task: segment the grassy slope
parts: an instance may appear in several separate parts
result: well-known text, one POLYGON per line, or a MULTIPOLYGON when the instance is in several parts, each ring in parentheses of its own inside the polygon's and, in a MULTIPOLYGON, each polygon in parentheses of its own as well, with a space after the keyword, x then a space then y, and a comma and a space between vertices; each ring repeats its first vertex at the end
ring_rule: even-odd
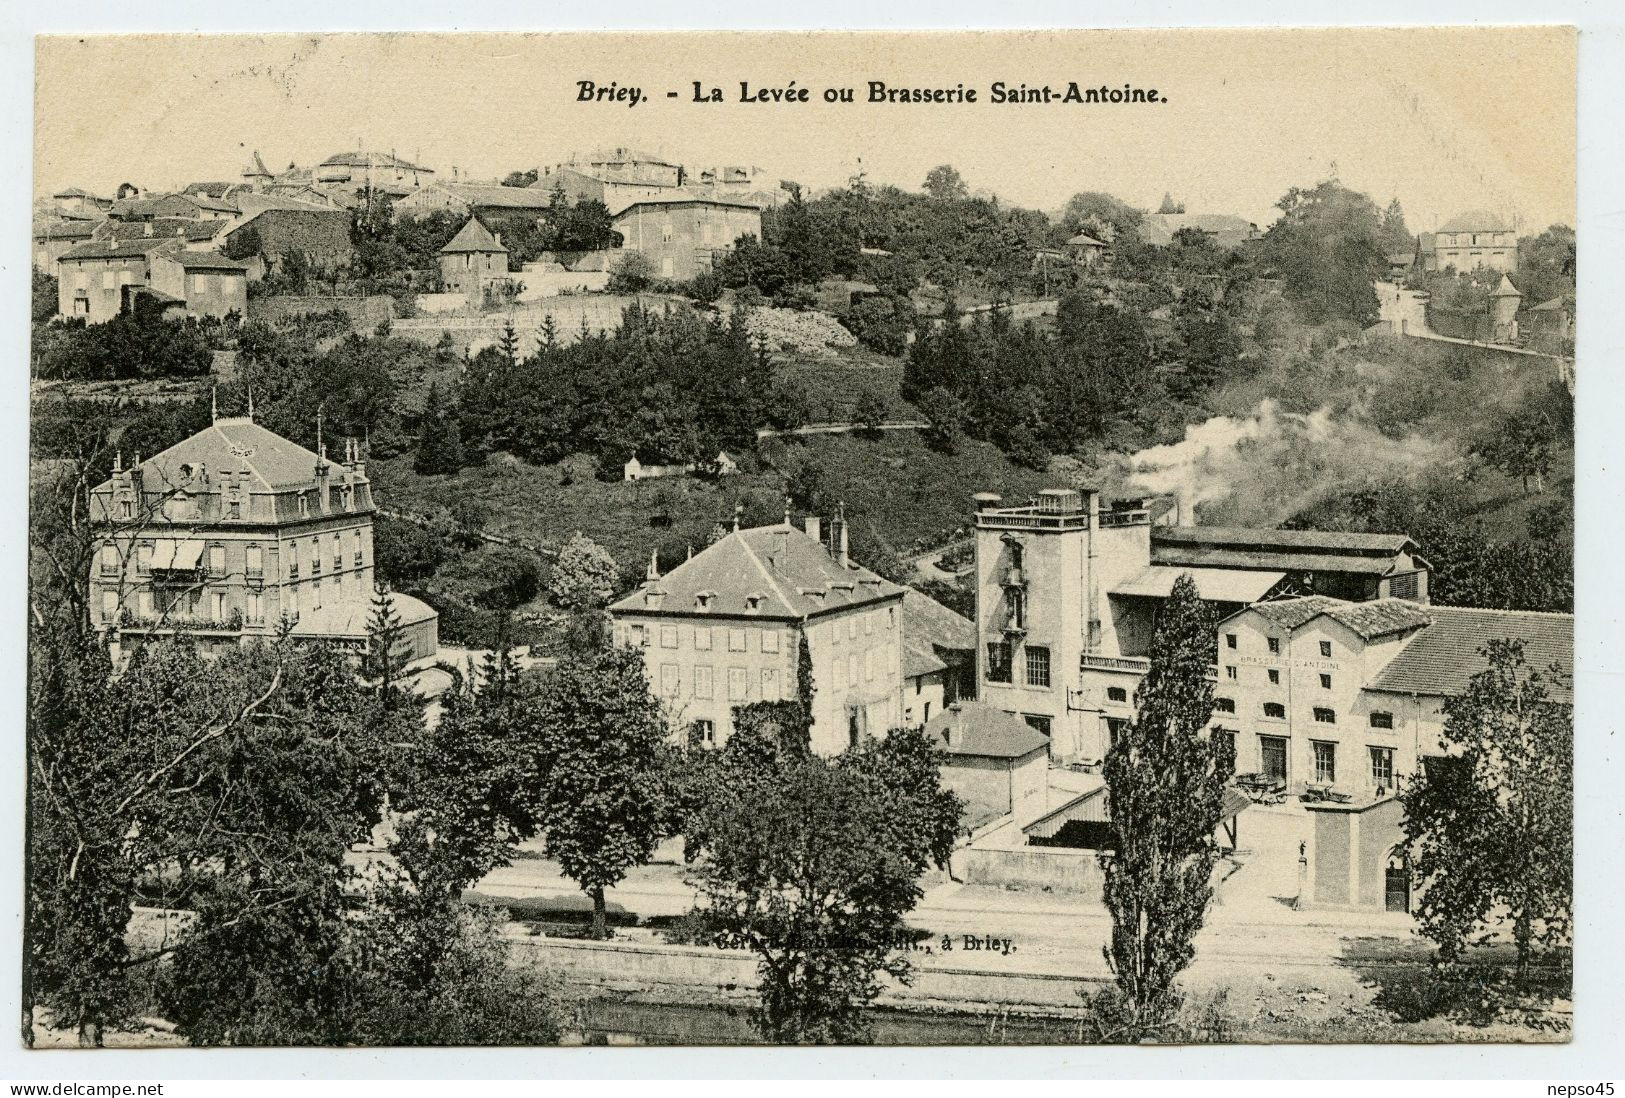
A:
MULTIPOLYGON (((370 468, 382 505, 432 515, 466 499, 476 501, 489 515, 487 529, 542 545, 555 545, 579 529, 606 547, 624 564, 646 558, 651 546, 661 546, 663 557, 680 554, 689 542, 701 548, 714 524, 730 522, 737 502, 745 502, 747 525, 775 521, 781 516, 784 477, 769 464, 712 485, 689 477, 640 483, 604 482, 581 476, 566 486, 562 467, 503 463, 465 469, 455 477, 423 477, 412 472, 408 457, 373 462, 370 468), (658 503, 668 494, 669 522, 658 517, 658 503)), ((856 537, 878 539, 900 554, 942 545, 969 521, 971 492, 985 489, 1022 499, 1049 482, 1044 475, 1015 466, 989 444, 967 443, 957 455, 941 455, 926 448, 915 431, 897 431, 876 440, 842 436, 809 438, 774 450, 784 467, 812 458, 825 470, 831 500, 845 499, 856 537)))

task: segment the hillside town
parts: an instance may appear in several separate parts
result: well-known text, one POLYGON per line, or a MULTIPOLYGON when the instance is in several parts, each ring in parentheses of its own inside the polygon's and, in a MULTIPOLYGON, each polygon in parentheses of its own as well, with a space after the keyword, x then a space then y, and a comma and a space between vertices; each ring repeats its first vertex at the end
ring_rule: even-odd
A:
POLYGON ((159 1044, 648 1043, 1563 1040, 1572 884, 1574 230, 1475 206, 1418 232, 1398 197, 1360 194, 1332 174, 1279 197, 1275 222, 1082 190, 1052 213, 1002 203, 942 163, 909 180, 812 189, 747 163, 707 164, 622 145, 550 154, 494 180, 407 150, 358 145, 329 155, 250 152, 238 178, 59 187, 35 201, 32 379, 30 1028, 41 1042, 97 1044, 119 1030, 159 1044), (1127 980, 1126 930, 1164 920, 1191 929, 1149 985, 1127 980), (1493 994, 1434 962, 1495 966, 1493 994))

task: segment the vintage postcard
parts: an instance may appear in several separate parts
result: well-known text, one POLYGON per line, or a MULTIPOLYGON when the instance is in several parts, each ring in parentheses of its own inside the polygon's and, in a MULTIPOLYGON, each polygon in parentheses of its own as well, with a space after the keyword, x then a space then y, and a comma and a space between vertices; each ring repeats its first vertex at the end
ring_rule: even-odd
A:
POLYGON ((1175 31, 41 36, 36 43, 23 1042, 32 1046, 848 1045, 1567 1042, 1572 1013, 1576 32, 1570 27, 1175 31))

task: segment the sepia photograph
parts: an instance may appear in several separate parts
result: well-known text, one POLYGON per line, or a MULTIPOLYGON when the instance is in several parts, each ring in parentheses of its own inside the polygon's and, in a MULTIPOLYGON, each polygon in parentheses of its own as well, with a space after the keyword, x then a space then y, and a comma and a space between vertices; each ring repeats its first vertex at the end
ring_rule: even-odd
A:
POLYGON ((42 1076, 58 1050, 483 1046, 1559 1045, 1575 1039, 1575 393, 1599 362, 1577 366, 1577 52, 1568 25, 1019 31, 49 34, 35 38, 27 379, 26 726, 20 733, 21 1045, 42 1076))

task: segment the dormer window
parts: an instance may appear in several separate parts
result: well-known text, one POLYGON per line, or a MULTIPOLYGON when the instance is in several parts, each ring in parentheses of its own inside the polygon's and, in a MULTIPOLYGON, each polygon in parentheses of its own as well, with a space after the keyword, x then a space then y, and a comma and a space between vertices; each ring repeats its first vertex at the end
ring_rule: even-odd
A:
POLYGON ((695 594, 695 608, 703 610, 711 609, 715 595, 712 591, 702 591, 695 594))
POLYGON ((754 593, 746 596, 745 601, 747 611, 755 612, 760 611, 763 595, 754 593))

